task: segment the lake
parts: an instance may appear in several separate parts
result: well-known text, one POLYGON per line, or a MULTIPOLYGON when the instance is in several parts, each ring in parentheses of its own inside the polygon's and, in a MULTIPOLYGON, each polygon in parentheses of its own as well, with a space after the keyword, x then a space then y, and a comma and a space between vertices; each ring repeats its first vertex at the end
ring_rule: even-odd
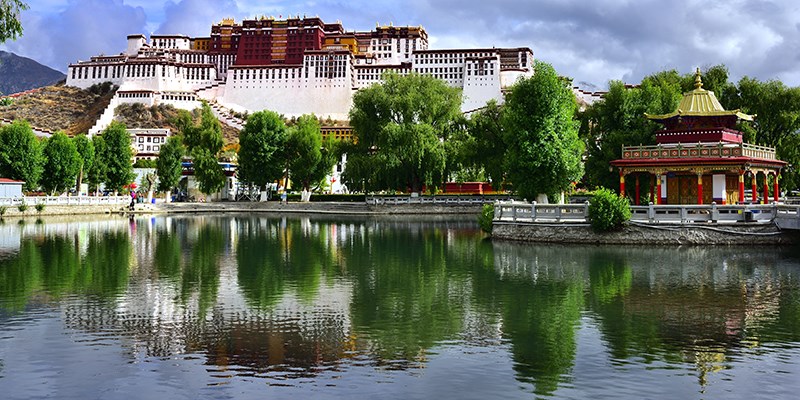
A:
POLYGON ((472 218, 207 215, 203 216, 27 220, 8 219, 0 223, 0 389, 3 399, 55 398, 62 399, 301 399, 409 399, 654 398, 709 399, 796 398, 800 386, 800 251, 787 248, 557 246, 486 241, 472 218))

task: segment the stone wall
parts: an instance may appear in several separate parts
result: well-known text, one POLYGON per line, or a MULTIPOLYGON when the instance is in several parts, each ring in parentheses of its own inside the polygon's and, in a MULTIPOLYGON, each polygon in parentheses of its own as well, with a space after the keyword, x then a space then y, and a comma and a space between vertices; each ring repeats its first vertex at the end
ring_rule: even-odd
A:
POLYGON ((800 232, 782 231, 773 224, 746 224, 724 225, 715 224, 701 225, 661 225, 627 224, 623 230, 615 232, 595 233, 588 224, 573 224, 539 223, 535 224, 494 222, 492 237, 498 239, 520 241, 560 243, 609 244, 660 245, 764 245, 791 244, 800 243, 800 232))

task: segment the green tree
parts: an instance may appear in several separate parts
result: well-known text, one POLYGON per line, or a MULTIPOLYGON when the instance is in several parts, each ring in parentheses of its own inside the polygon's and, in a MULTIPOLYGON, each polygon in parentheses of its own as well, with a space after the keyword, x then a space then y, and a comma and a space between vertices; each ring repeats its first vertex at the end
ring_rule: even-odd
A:
POLYGON ((583 166, 581 160, 584 146, 578 135, 578 123, 574 118, 577 109, 577 105, 568 81, 563 80, 550 65, 543 62, 536 62, 534 75, 530 78, 522 80, 513 86, 507 97, 504 114, 504 121, 508 146, 506 165, 509 179, 521 197, 532 199, 541 194, 552 196, 569 188, 572 182, 577 181, 583 174, 583 166))
POLYGON ((201 192, 207 195, 217 192, 223 188, 225 183, 225 176, 221 167, 218 163, 218 156, 224 145, 220 122, 213 114, 208 104, 204 102, 200 114, 200 124, 194 124, 189 114, 185 112, 179 114, 176 124, 182 132, 184 144, 193 160, 194 175, 197 180, 201 192))
POLYGON ((283 120, 277 113, 270 111, 261 111, 251 114, 248 118, 240 134, 240 149, 238 155, 239 166, 238 175, 240 181, 260 187, 262 191, 266 191, 266 185, 281 178, 285 160, 285 155, 283 151, 288 136, 286 127, 283 120))
POLYGON ((80 155, 77 150, 74 142, 62 132, 57 132, 45 142, 43 151, 44 159, 44 171, 41 184, 44 191, 53 194, 60 193, 70 188, 75 184, 75 180, 80 168, 80 155))
POLYGON ((795 169, 800 163, 800 158, 796 146, 800 129, 800 87, 788 87, 782 82, 775 80, 763 82, 746 76, 738 82, 737 91, 731 102, 731 107, 740 109, 744 112, 757 115, 755 121, 754 129, 755 143, 757 144, 776 148, 778 158, 788 162, 794 167, 782 172, 783 186, 793 188, 797 187, 800 182, 795 169))
POLYGON ((459 156, 462 160, 462 165, 480 170, 491 181, 493 188, 500 189, 506 177, 506 170, 504 164, 507 149, 506 140, 506 132, 503 126, 503 108, 495 100, 490 100, 486 107, 471 116, 466 132, 467 134, 462 143, 462 152, 459 156))
POLYGON ((37 188, 43 169, 42 147, 29 125, 26 121, 16 121, 11 124, 0 128, 0 175, 7 178, 25 181, 24 190, 33 190, 37 188))
POLYGON ((627 87, 622 81, 611 81, 608 93, 601 99, 580 115, 582 120, 581 135, 587 144, 586 183, 592 187, 602 187, 617 188, 619 183, 618 172, 609 170, 610 161, 621 158, 622 145, 655 144, 654 132, 658 129, 659 125, 647 119, 644 113, 657 114, 664 114, 675 110, 682 95, 681 87, 682 77, 674 70, 661 72, 645 77, 639 87, 627 87))
POLYGON ((84 175, 86 175, 94 163, 95 159, 95 148, 93 142, 84 134, 80 134, 73 138, 76 149, 79 155, 79 169, 77 179, 76 187, 78 195, 80 195, 81 188, 83 181, 84 175))
POLYGON ((166 192, 166 197, 168 203, 171 197, 171 190, 179 183, 182 173, 182 160, 185 150, 180 137, 176 136, 170 136, 165 144, 161 147, 156 165, 156 171, 159 180, 158 185, 158 190, 166 192))
POLYGON ((20 0, 0 0, 0 44, 10 39, 13 40, 22 35, 23 29, 20 20, 20 12, 28 9, 28 5, 24 2, 20 0))
POLYGON ((304 191, 303 201, 309 201, 311 187, 319 185, 331 171, 335 158, 334 143, 330 140, 326 141, 324 149, 318 118, 313 115, 303 115, 298 119, 296 124, 289 131, 287 150, 287 160, 292 181, 300 185, 304 191))
POLYGON ((133 151, 131 145, 131 139, 124 124, 115 121, 107 128, 103 132, 104 142, 105 146, 102 157, 106 168, 105 178, 104 182, 107 188, 118 192, 122 190, 123 186, 131 183, 134 178, 132 163, 133 151))
POLYGON ((87 171, 87 182, 90 188, 94 188, 96 192, 99 192, 99 187, 106 179, 107 166, 106 165, 106 145, 103 136, 96 135, 92 137, 91 141, 95 154, 93 162, 91 166, 87 171))
POLYGON ((359 90, 354 96, 349 120, 354 129, 355 142, 348 146, 348 163, 343 175, 344 182, 352 188, 364 187, 369 190, 394 189, 420 191, 423 185, 431 187, 442 182, 446 172, 446 152, 444 143, 461 117, 460 109, 461 99, 460 90, 448 86, 445 82, 426 75, 413 73, 403 76, 393 73, 386 73, 383 83, 359 90))

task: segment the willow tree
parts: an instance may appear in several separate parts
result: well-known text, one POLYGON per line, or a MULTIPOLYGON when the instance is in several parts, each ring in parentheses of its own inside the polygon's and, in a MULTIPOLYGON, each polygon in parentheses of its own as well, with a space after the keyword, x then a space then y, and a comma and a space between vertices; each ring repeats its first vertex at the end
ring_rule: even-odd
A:
POLYGON ((461 91, 450 87, 443 81, 429 76, 412 73, 402 76, 395 73, 386 73, 383 83, 359 90, 354 96, 352 109, 349 114, 351 126, 354 130, 355 141, 348 147, 348 162, 342 178, 350 188, 364 188, 369 190, 397 189, 419 192, 426 184, 429 188, 442 182, 446 172, 446 149, 444 143, 460 117, 461 91))
POLYGON ((507 97, 504 112, 504 121, 507 147, 506 158, 506 169, 508 178, 520 196, 531 199, 543 194, 554 197, 560 192, 568 190, 571 184, 583 175, 582 157, 584 146, 578 135, 579 124, 575 118, 577 105, 569 83, 558 75, 551 65, 537 60, 535 67, 535 72, 532 77, 521 80, 514 85, 507 97))
POLYGON ((261 111, 253 113, 249 116, 240 134, 240 147, 238 155, 239 166, 238 177, 240 181, 259 187, 262 193, 262 201, 266 201, 266 186, 270 183, 280 179, 283 174, 284 160, 283 150, 287 137, 287 129, 282 118, 277 113, 270 111, 261 111))
POLYGON ((609 162, 622 158, 622 145, 655 144, 655 135, 658 125, 645 117, 645 113, 656 114, 664 114, 675 110, 681 98, 683 77, 673 70, 656 73, 645 77, 639 87, 629 87, 620 81, 612 81, 606 95, 587 109, 582 115, 583 124, 582 135, 588 147, 586 166, 586 182, 589 186, 598 187, 617 188, 619 180, 618 172, 609 170, 609 162))
POLYGON ((20 20, 20 12, 28 9, 28 5, 24 2, 20 0, 0 0, 0 44, 10 39, 13 40, 22 35, 23 29, 20 20))

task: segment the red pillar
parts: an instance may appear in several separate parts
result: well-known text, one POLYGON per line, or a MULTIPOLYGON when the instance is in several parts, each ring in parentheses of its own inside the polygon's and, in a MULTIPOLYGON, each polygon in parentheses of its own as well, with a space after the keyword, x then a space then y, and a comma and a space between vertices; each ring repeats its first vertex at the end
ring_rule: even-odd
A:
POLYGON ((757 189, 757 173, 752 173, 751 189, 752 195, 752 203, 757 203, 758 196, 757 189))
POLYGON ((739 191, 738 200, 739 204, 745 203, 744 202, 744 171, 740 171, 738 176, 739 182, 738 180, 739 191))
POLYGON ((622 171, 620 171, 620 196, 624 197, 625 195, 625 179, 624 172, 622 171))
POLYGON ((662 199, 661 195, 662 191, 661 175, 659 174, 657 175, 656 176, 656 204, 660 205, 661 203, 662 205, 662 199))
POLYGON ((779 188, 778 175, 776 174, 774 178, 773 187, 773 193, 774 201, 777 202, 779 201, 779 188))
POLYGON ((698 173, 697 176, 698 180, 697 181, 697 204, 702 205, 703 203, 703 191, 702 176, 703 175, 698 173))
POLYGON ((637 174, 635 184, 635 205, 640 205, 640 184, 639 177, 637 174))
POLYGON ((763 194, 763 204, 768 204, 769 202, 769 186, 768 177, 769 175, 765 173, 764 175, 763 194))

